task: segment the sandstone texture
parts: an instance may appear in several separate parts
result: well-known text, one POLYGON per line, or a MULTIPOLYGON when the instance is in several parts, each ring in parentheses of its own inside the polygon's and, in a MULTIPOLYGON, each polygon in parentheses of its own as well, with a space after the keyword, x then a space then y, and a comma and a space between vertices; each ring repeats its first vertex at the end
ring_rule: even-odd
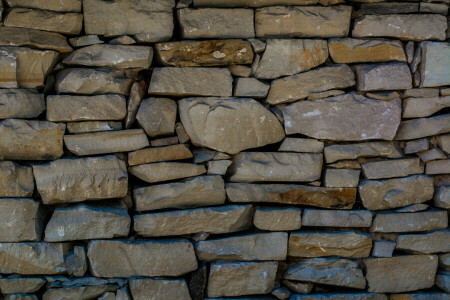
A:
POLYGON ((177 179, 192 177, 201 175, 206 173, 206 169, 203 165, 199 165, 187 163, 169 162, 161 162, 159 163, 155 163, 133 166, 128 169, 130 173, 142 180, 151 183, 166 181, 177 179))
POLYGON ((409 120, 402 121, 399 126, 396 134, 395 139, 400 140, 408 140, 431 136, 450 132, 450 114, 444 114, 433 117, 427 118, 421 118, 409 120))
POLYGON ((412 88, 412 81, 410 71, 407 64, 403 63, 389 63, 385 64, 374 64, 360 65, 356 66, 356 71, 357 89, 363 91, 392 90, 404 90, 412 88))
POLYGON ((257 208, 254 215, 253 219, 253 223, 256 228, 263 230, 273 231, 294 230, 300 229, 302 222, 302 213, 300 209, 294 208, 257 208))
POLYGON ((40 9, 45 10, 65 12, 81 12, 82 6, 82 0, 5 0, 5 3, 10 7, 22 7, 40 9))
POLYGON ((423 173, 424 169, 420 162, 420 159, 416 158, 403 158, 405 159, 385 160, 363 163, 362 166, 362 171, 364 175, 367 179, 379 179, 395 177, 402 177, 414 174, 419 174, 423 173))
POLYGON ((129 152, 128 157, 128 163, 130 166, 151 163, 155 162, 168 161, 179 160, 192 158, 193 155, 186 145, 182 144, 177 144, 175 145, 171 145, 164 147, 159 147, 147 148, 139 150, 133 152, 129 152))
POLYGON ((444 252, 450 252, 450 231, 446 230, 444 231, 435 231, 430 233, 424 234, 411 234, 399 235, 397 239, 397 243, 396 248, 401 250, 408 251, 415 253, 424 253, 426 254, 444 252))
POLYGON ((441 229, 445 229, 448 225, 448 220, 446 211, 442 210, 437 210, 435 211, 428 211, 412 213, 378 213, 375 217, 371 229, 372 232, 408 232, 432 230, 441 229))
POLYGON ((145 278, 147 279, 138 278, 130 280, 130 288, 133 299, 138 300, 143 300, 152 298, 159 299, 171 299, 169 298, 186 300, 191 299, 189 294, 189 290, 185 280, 181 279, 169 280, 145 278))
POLYGON ((0 89, 0 119, 13 118, 21 118, 25 119, 34 118, 38 117, 45 109, 45 101, 43 95, 31 89, 0 89))
POLYGON ((449 57, 450 49, 450 45, 447 43, 425 42, 421 44, 422 50, 421 54, 422 60, 420 67, 421 77, 421 86, 426 87, 430 87, 446 85, 450 84, 450 72, 448 69, 450 62, 449 57))
POLYGON ((28 197, 32 196, 34 189, 34 179, 33 175, 32 168, 27 166, 22 166, 14 162, 10 161, 0 161, 0 197, 28 197))
POLYGON ((342 160, 355 159, 362 157, 378 157, 399 158, 402 156, 401 152, 399 148, 395 143, 389 142, 364 142, 366 143, 343 144, 338 145, 338 144, 325 147, 324 150, 325 159, 327 163, 332 163, 336 161, 342 160))
POLYGON ((372 223, 372 219, 373 213, 367 210, 325 210, 309 209, 305 209, 302 216, 302 226, 325 227, 344 227, 342 228, 351 227, 370 227, 372 223))

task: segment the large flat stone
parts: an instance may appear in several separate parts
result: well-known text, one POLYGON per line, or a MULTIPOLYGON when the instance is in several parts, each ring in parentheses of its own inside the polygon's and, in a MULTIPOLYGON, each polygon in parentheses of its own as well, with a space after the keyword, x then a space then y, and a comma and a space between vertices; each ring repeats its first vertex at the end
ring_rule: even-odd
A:
POLYGON ((428 211, 411 213, 377 213, 374 219, 370 231, 373 232, 382 232, 386 233, 393 232, 411 232, 444 229, 448 227, 448 221, 447 212, 444 210, 436 210, 432 211, 428 211))
POLYGON ((224 203, 226 198, 223 179, 219 176, 200 176, 180 182, 170 183, 139 188, 133 190, 136 208, 137 211, 141 211, 154 210, 168 208, 186 208, 202 206, 219 205, 224 203))
POLYGON ((188 159, 193 157, 192 153, 186 145, 182 144, 176 144, 163 147, 159 147, 147 148, 128 153, 128 162, 129 166, 137 165, 156 162, 168 161, 188 159))
POLYGON ((400 124, 397 132, 395 138, 397 140, 408 140, 421 138, 450 132, 450 114, 446 114, 433 117, 425 118, 421 118, 403 121, 400 124))
POLYGON ((420 66, 421 80, 421 86, 426 87, 431 87, 449 85, 450 83, 450 47, 449 43, 425 42, 421 44, 422 49, 421 58, 422 58, 420 66))
POLYGON ((316 180, 320 178, 322 166, 322 154, 300 153, 272 152, 243 152, 234 156, 232 165, 229 170, 231 176, 229 181, 245 181, 249 182, 262 181, 303 182, 307 182, 316 180))
MULTIPOLYGON (((190 300, 189 288, 184 279, 174 279, 174 280, 146 278, 134 278, 129 280, 129 286, 132 296, 134 300, 161 299, 169 299, 190 300)), ((115 299, 120 300, 116 297, 115 299)))
POLYGON ((206 173, 206 169, 204 165, 200 165, 188 163, 168 162, 158 162, 160 163, 155 163, 133 166, 129 168, 129 172, 140 179, 150 183, 153 183, 178 179, 197 176, 201 175, 206 173))
POLYGON ((82 6, 82 0, 5 0, 9 7, 22 7, 39 9, 43 10, 47 10, 65 12, 81 12, 82 6))
POLYGON ((247 229, 251 227, 251 221, 253 214, 253 209, 251 205, 228 205, 224 206, 192 209, 176 211, 165 212, 137 215, 134 218, 134 230, 138 235, 145 236, 167 236, 191 234, 206 232, 207 233, 217 234, 234 232, 247 229))
POLYGON ((143 100, 140 105, 136 117, 139 124, 145 131, 148 136, 155 137, 174 134, 177 112, 177 103, 173 100, 166 98, 149 98, 143 100))
POLYGON ((362 181, 359 186, 359 193, 364 207, 370 210, 383 210, 406 206, 425 202, 433 198, 434 188, 433 178, 425 175, 414 175, 409 177, 384 180, 370 180, 362 181))
POLYGON ((302 218, 302 226, 325 227, 370 227, 372 223, 372 219, 373 213, 367 210, 325 210, 309 209, 305 209, 302 218))
POLYGON ((402 118, 415 118, 426 117, 431 115, 437 112, 450 106, 450 96, 444 96, 446 97, 422 98, 408 98, 403 100, 403 109, 402 118))
POLYGON ((430 233, 422 234, 407 234, 398 236, 397 241, 396 249, 413 252, 414 253, 425 253, 425 254, 445 252, 450 252, 450 231, 448 230, 436 231, 430 233))
MULTIPOLYGON (((39 116, 45 109, 45 103, 44 96, 36 91, 32 89, 0 89, 0 119, 15 118, 35 118, 39 116)), ((0 36, 1 38, 1 31, 0 36)))
POLYGON ((51 204, 73 202, 78 202, 86 200, 95 200, 124 197, 127 193, 128 179, 125 163, 114 156, 105 156, 101 157, 95 157, 72 159, 62 159, 41 165, 33 165, 33 171, 35 176, 37 188, 44 204, 51 204))
POLYGON ((178 101, 180 118, 186 131, 194 145, 211 148, 223 152, 234 154, 244 150, 263 146, 281 141, 285 136, 281 125, 276 116, 258 102, 252 99, 246 98, 189 98, 178 101))
POLYGON ((33 193, 34 189, 34 179, 33 175, 32 168, 27 166, 22 166, 12 161, 0 161, 0 197, 31 197, 33 193))
POLYGON ((178 239, 176 240, 161 240, 139 241, 103 240, 93 241, 89 242, 88 249, 88 257, 90 265, 91 275, 98 277, 110 277, 151 276, 179 276, 198 269, 193 245, 187 239, 178 239), (113 265, 110 261, 114 261, 113 265))
POLYGON ((363 91, 393 90, 406 90, 412 88, 412 80, 409 66, 405 63, 385 63, 381 64, 373 64, 357 65, 356 67, 357 89, 363 91))
POLYGON ((400 99, 385 101, 374 100, 357 94, 351 93, 321 100, 307 101, 300 101, 286 106, 283 111, 286 135, 298 133, 319 139, 337 140, 344 141, 356 141, 376 139, 389 140, 393 140, 400 122, 401 114, 401 103, 400 99))
POLYGON ((379 157, 396 158, 400 158, 402 155, 400 148, 398 145, 392 142, 364 142, 366 143, 342 144, 336 144, 328 146, 324 148, 324 152, 325 158, 327 163, 332 163, 336 161, 342 160, 346 160, 355 159, 363 157, 379 157))
POLYGON ((424 171, 424 167, 421 163, 419 158, 406 158, 402 159, 384 160, 378 161, 368 162, 361 164, 363 173, 366 179, 380 179, 396 177, 404 177, 409 175, 418 174, 422 174, 424 171))

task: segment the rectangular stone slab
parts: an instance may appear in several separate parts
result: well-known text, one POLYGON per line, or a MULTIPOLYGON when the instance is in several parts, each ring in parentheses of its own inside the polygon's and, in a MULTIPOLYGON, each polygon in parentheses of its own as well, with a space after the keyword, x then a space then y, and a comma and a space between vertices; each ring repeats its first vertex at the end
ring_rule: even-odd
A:
POLYGON ((413 118, 426 117, 431 115, 437 112, 450 106, 450 96, 444 96, 446 97, 422 98, 408 98, 403 100, 403 109, 402 118, 413 118))
POLYGON ((423 234, 407 234, 398 236, 397 241, 396 249, 402 250, 414 253, 423 253, 427 254, 436 253, 443 253, 450 252, 450 231, 447 229, 423 234))
POLYGON ((362 172, 367 179, 380 179, 396 177, 404 177, 410 175, 416 174, 420 174, 424 172, 424 167, 421 163, 419 158, 403 158, 405 159, 384 160, 378 161, 368 162, 361 164, 362 168, 362 172))
POLYGON ((177 144, 164 147, 159 147, 147 148, 128 153, 128 163, 130 166, 155 162, 168 161, 188 159, 193 157, 192 153, 186 145, 182 144, 177 144))
POLYGON ((343 160, 356 159, 362 157, 379 157, 398 158, 402 157, 402 154, 400 148, 396 143, 390 142, 367 142, 363 143, 343 144, 337 144, 328 146, 324 148, 324 152, 325 158, 327 163, 332 163, 336 161, 343 160))
POLYGON ((153 163, 134 166, 129 167, 128 171, 132 174, 140 179, 150 183, 153 183, 178 179, 198 176, 206 173, 206 169, 204 165, 200 165, 188 163, 170 162, 159 162, 157 163, 153 163))
POLYGON ((421 138, 434 135, 442 134, 450 132, 450 114, 444 114, 433 117, 425 118, 421 118, 403 121, 400 124, 397 132, 395 138, 397 140, 408 140, 421 138))
POLYGON ((407 63, 396 63, 368 64, 359 65, 355 66, 357 83, 357 89, 361 91, 396 90, 406 90, 412 88, 412 81, 410 69, 407 63))
POLYGON ((302 216, 302 226, 327 227, 370 227, 372 223, 372 218, 373 214, 368 210, 325 210, 309 209, 305 209, 302 216))
POLYGON ((408 213, 377 213, 373 221, 372 226, 370 229, 371 232, 382 232, 386 233, 393 232, 411 232, 444 229, 448 227, 448 222, 447 211, 443 210, 433 210, 429 211, 408 213))
MULTIPOLYGON (((45 104, 44 95, 40 94, 35 90, 31 89, 0 89, 0 119, 15 118, 25 118, 23 119, 31 118, 35 118, 39 116, 45 109, 45 104)), ((0 36, 1 38, 1 31, 0 36)))
POLYGON ((82 0, 5 0, 9 7, 21 7, 34 8, 44 10, 48 10, 66 12, 81 12, 82 4, 82 0))
POLYGON ((10 161, 0 161, 0 197, 31 197, 33 193, 34 189, 34 179, 33 175, 32 168, 28 166, 22 166, 14 162, 10 161))
POLYGON ((421 82, 420 86, 427 87, 431 87, 449 85, 450 83, 450 45, 447 43, 425 42, 421 43, 422 51, 421 55, 422 59, 420 67, 421 78, 421 82))
POLYGON ((143 300, 155 298, 160 299, 191 299, 188 286, 185 279, 175 279, 171 280, 156 278, 134 278, 129 280, 129 287, 132 296, 134 300, 143 300))

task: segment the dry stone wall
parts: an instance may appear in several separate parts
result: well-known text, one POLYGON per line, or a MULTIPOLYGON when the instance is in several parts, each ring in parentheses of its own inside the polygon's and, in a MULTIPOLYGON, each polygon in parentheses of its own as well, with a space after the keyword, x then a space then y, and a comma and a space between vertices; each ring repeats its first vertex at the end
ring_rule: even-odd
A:
POLYGON ((0 0, 0 298, 7 300, 89 300, 286 299, 297 300, 450 300, 450 233, 447 220, 450 207, 450 63, 448 0, 403 1, 359 0, 0 0))

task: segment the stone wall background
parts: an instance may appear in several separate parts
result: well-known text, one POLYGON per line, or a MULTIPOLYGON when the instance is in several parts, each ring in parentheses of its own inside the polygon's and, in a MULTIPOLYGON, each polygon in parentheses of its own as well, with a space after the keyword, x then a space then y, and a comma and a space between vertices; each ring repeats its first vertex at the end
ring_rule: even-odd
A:
POLYGON ((0 298, 9 299, 236 299, 450 299, 450 234, 447 221, 450 204, 450 52, 448 24, 448 0, 386 2, 373 0, 174 0, 3 0, 0 4, 0 234, 0 298))

